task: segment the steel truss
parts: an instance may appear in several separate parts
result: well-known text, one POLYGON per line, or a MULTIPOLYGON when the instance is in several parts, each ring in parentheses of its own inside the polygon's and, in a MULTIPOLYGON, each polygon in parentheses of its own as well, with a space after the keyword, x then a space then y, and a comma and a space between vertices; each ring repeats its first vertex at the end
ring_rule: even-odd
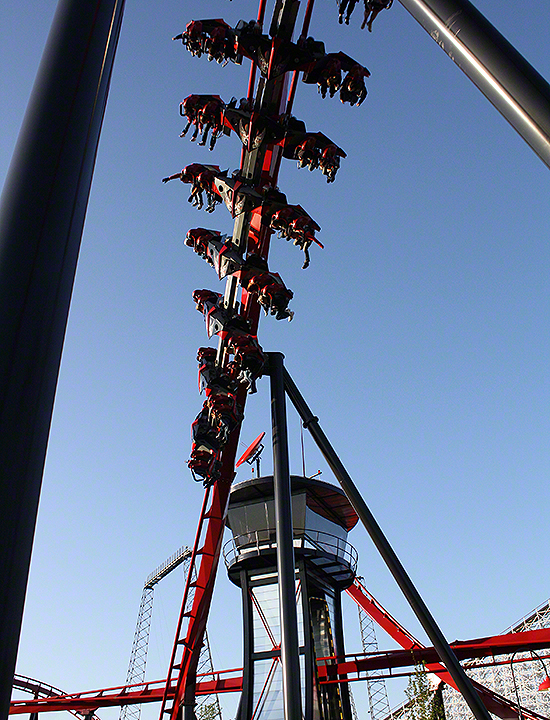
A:
MULTIPOLYGON (((126 679, 126 685, 138 685, 145 680, 150 630, 153 609, 154 595, 154 587, 162 579, 183 563, 184 567, 184 577, 188 574, 191 555, 191 550, 185 545, 177 551, 147 577, 143 588, 134 637, 126 679)), ((123 706, 120 715, 120 720, 139 720, 141 713, 141 704, 123 706)))
MULTIPOLYGON (((385 680, 377 676, 375 672, 371 670, 366 681, 371 720, 382 720, 389 717, 391 719, 391 711, 387 693, 385 680)), ((371 616, 359 604, 357 605, 361 640, 364 653, 369 653, 378 652, 378 643, 376 634, 375 623, 371 616)), ((357 578, 359 582, 363 578, 357 578)))

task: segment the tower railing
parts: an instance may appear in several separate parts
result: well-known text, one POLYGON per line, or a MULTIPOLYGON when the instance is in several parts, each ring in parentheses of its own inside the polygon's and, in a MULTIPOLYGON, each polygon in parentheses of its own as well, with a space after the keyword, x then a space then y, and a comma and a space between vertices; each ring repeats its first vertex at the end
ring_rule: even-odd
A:
MULTIPOLYGON (((358 553, 352 545, 342 538, 326 532, 310 529, 294 530, 293 537, 295 551, 313 551, 317 554, 331 556, 355 574, 357 569, 358 553)), ((225 563, 228 570, 236 563, 253 556, 276 551, 276 534, 275 529, 264 529, 238 535, 230 539, 223 547, 223 554, 225 563)))

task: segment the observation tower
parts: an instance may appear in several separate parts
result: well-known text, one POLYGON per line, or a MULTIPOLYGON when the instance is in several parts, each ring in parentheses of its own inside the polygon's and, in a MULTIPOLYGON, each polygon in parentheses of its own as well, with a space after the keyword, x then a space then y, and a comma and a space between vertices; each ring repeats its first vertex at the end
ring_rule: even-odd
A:
MULTIPOLYGON (((357 565, 357 551, 347 541, 348 532, 358 523, 358 516, 343 492, 338 488, 325 482, 291 475, 291 493, 296 604, 289 610, 297 615, 301 701, 304 720, 352 720, 348 684, 319 685, 316 669, 319 658, 345 654, 340 594, 354 582, 357 565)), ((233 537, 224 547, 224 556, 230 580, 242 589, 244 652, 243 690, 237 720, 253 717, 257 720, 283 718, 281 643, 282 625, 293 620, 279 612, 276 523, 273 477, 269 476, 242 482, 233 486, 229 498, 228 521, 233 537)))

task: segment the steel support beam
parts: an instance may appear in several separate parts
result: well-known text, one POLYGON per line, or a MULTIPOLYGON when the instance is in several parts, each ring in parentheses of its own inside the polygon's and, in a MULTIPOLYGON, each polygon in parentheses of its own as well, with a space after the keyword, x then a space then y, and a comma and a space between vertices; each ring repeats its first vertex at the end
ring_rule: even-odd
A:
POLYGON ((361 494, 353 482, 320 426, 318 418, 314 416, 286 369, 283 367, 285 389, 303 422, 328 463, 397 583, 405 596, 435 648, 440 659, 446 666, 449 672, 477 720, 490 720, 489 714, 431 614, 365 502, 361 494))
POLYGON ((0 720, 8 715, 43 469, 65 330, 89 192, 125 0, 60 0, 54 19, 2 195, 0 209, 0 515, 1 540, 0 557, 0 720))
POLYGON ((550 85, 481 13, 467 0, 401 0, 399 1, 518 132, 547 166, 550 167, 550 85))
POLYGON ((276 352, 268 353, 271 395, 271 414, 272 418, 274 498, 276 527, 279 603, 281 634, 281 658, 282 666, 284 714, 285 720, 295 720, 302 716, 298 633, 296 603, 295 563, 294 554, 292 512, 284 379, 283 354, 276 352))

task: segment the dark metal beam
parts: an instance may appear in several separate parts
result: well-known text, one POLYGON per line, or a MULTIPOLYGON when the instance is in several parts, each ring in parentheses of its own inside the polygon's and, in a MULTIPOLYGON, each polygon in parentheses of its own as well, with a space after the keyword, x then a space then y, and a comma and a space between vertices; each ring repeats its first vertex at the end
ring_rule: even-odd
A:
POLYGON ((446 666, 449 672, 477 720, 490 720, 490 716, 431 614, 365 502, 321 428, 318 419, 313 414, 287 371, 283 367, 285 389, 302 420, 303 425, 307 428, 365 527, 379 552, 431 641, 440 659, 446 666))
POLYGON ((271 405, 273 444, 273 472, 275 513, 277 548, 277 559, 281 637, 281 658, 283 681, 284 720, 294 720, 301 717, 301 692, 296 597, 295 568, 290 476, 289 465, 285 391, 283 371, 283 354, 276 352, 268 353, 271 394, 271 405))
POLYGON ((39 496, 60 360, 82 231, 115 52, 122 19, 124 0, 60 0, 54 19, 2 195, 0 211, 0 515, 0 718, 7 718, 18 645, 39 496))
POLYGON ((550 85, 481 13, 467 0, 400 0, 401 3, 519 133, 546 165, 550 168, 550 85))

